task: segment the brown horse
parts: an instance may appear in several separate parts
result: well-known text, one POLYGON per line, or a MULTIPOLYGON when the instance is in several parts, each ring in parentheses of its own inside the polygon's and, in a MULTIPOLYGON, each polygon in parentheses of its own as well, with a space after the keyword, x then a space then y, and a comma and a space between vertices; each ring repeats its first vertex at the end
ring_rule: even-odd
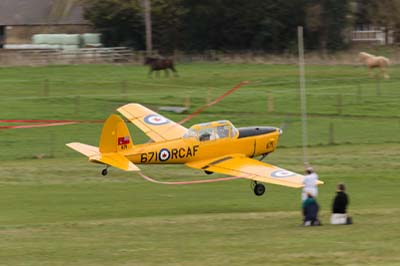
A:
POLYGON ((389 75, 387 73, 387 69, 386 69, 390 63, 390 61, 388 58, 381 56, 375 56, 371 54, 369 54, 365 52, 360 52, 359 54, 359 58, 364 64, 368 66, 369 71, 370 75, 373 68, 380 68, 381 74, 382 74, 384 78, 389 78, 389 75))
POLYGON ((164 70, 166 76, 169 76, 169 71, 168 69, 172 70, 175 76, 178 76, 177 70, 175 69, 173 60, 168 58, 160 58, 150 57, 146 57, 144 63, 145 65, 149 65, 150 67, 150 69, 148 75, 151 76, 153 71, 157 71, 156 73, 158 77, 158 75, 160 70, 164 70))

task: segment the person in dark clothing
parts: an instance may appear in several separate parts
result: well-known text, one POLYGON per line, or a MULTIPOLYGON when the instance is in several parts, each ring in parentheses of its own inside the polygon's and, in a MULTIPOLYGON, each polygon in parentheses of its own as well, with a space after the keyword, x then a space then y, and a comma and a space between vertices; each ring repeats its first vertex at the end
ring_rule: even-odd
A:
POLYGON ((304 219, 303 220, 303 225, 306 226, 312 226, 321 225, 320 220, 319 222, 318 216, 319 206, 316 200, 312 195, 313 194, 309 193, 307 194, 307 198, 303 203, 303 215, 304 219))
POLYGON ((352 223, 351 218, 347 216, 347 207, 349 203, 349 198, 347 194, 345 192, 345 185, 341 183, 337 185, 337 192, 332 205, 332 209, 331 224, 350 224, 352 223))
POLYGON ((344 184, 338 184, 337 187, 337 193, 333 203, 332 210, 333 213, 339 213, 343 214, 346 213, 347 206, 349 201, 348 198, 347 194, 345 192, 345 188, 344 184))

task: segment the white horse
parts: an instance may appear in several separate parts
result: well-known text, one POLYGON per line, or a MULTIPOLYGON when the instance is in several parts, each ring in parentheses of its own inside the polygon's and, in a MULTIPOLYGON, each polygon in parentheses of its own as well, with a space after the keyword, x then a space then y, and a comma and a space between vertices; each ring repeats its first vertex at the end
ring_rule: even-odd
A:
POLYGON ((369 54, 365 52, 360 52, 359 54, 359 58, 364 64, 368 66, 370 76, 373 68, 380 68, 381 73, 385 79, 389 78, 389 76, 387 73, 387 68, 391 61, 387 58, 382 56, 376 56, 369 54))

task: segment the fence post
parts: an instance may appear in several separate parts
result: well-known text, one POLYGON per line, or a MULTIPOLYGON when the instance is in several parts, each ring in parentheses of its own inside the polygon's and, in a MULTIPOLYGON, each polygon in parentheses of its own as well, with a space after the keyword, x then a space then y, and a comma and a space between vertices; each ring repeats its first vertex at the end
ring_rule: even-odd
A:
POLYGON ((268 98, 267 102, 268 108, 268 112, 270 113, 274 111, 273 96, 272 92, 268 92, 268 98))
POLYGON ((332 145, 335 143, 334 138, 334 126, 333 122, 330 122, 329 127, 329 144, 332 145))
POLYGON ((80 97, 79 95, 75 97, 75 102, 74 107, 75 115, 79 115, 80 111, 80 97))
POLYGON ((337 112, 340 116, 342 114, 343 98, 342 94, 338 94, 337 97, 337 112))
POLYGON ((208 105, 211 101, 212 93, 212 88, 210 87, 208 87, 207 98, 207 103, 208 105))
POLYGON ((190 109, 191 104, 191 100, 190 96, 186 96, 185 99, 184 104, 185 108, 190 109))
POLYGON ((49 80, 47 79, 44 80, 43 89, 43 96, 47 96, 45 97, 49 96, 49 80))
POLYGON ((378 77, 376 80, 376 96, 380 96, 381 94, 381 84, 380 80, 382 80, 378 77))
POLYGON ((54 148, 55 144, 55 140, 54 131, 51 131, 50 136, 50 146, 49 144, 50 149, 49 152, 49 156, 50 158, 54 158, 55 156, 54 148))
POLYGON ((357 93, 357 103, 359 103, 359 105, 362 101, 362 88, 360 84, 358 84, 357 93))
POLYGON ((127 80, 126 82, 125 80, 121 82, 121 92, 124 96, 127 92, 127 80))

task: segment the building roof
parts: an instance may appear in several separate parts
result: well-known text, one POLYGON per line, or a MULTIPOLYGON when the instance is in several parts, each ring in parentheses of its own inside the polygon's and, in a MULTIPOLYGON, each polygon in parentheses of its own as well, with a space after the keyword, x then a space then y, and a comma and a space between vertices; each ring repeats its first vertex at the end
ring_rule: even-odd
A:
POLYGON ((35 25, 58 24, 89 24, 89 22, 83 18, 83 7, 79 0, 0 0, 0 25, 35 25))

